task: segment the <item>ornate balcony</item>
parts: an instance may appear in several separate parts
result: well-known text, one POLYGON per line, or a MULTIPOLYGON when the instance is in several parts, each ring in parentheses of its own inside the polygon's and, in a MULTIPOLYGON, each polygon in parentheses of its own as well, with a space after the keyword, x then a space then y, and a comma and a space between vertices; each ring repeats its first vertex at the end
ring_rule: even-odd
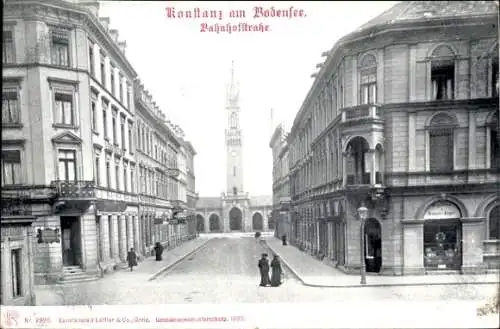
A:
POLYGON ((58 199, 61 200, 96 200, 95 185, 95 181, 53 181, 50 185, 55 186, 58 199))
POLYGON ((382 120, 381 111, 380 106, 373 104, 362 104, 354 107, 346 108, 342 110, 342 122, 349 122, 359 120, 373 119, 377 119, 382 120))

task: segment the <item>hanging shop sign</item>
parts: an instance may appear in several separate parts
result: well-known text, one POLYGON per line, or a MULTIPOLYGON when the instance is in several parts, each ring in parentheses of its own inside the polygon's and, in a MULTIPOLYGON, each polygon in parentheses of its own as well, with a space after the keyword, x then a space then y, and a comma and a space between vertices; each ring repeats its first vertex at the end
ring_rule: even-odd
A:
POLYGON ((437 202, 429 207, 426 211, 424 215, 424 220, 443 219, 456 219, 461 218, 461 213, 457 206, 456 206, 450 202, 437 202))

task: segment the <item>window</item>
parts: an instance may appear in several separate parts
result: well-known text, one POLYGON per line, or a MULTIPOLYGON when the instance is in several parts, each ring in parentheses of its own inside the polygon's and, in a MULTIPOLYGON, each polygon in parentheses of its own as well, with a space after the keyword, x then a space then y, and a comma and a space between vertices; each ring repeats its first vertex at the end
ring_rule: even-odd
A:
POLYGON ((499 66, 498 57, 493 60, 492 65, 492 72, 491 83, 492 97, 499 97, 499 66))
POLYGON ((115 95, 116 90, 115 89, 115 67, 112 63, 111 65, 110 71, 110 75, 111 93, 113 95, 115 95))
POLYGON ((424 224, 424 241, 423 245, 424 249, 424 265, 427 268, 442 269, 459 269, 461 265, 461 259, 462 259, 460 243, 461 231, 461 225, 459 221, 441 220, 443 221, 426 221, 424 224))
POLYGON ((21 152, 18 150, 2 150, 2 156, 1 160, 2 168, 2 185, 10 185, 19 184, 22 182, 21 177, 21 152))
POLYGON ((129 83, 127 81, 127 103, 129 108, 131 107, 132 103, 131 87, 129 83))
POLYGON ((117 165, 119 164, 115 165, 115 176, 116 186, 116 190, 119 190, 120 188, 119 178, 120 174, 119 165, 117 165))
POLYGON ((133 151, 133 146, 132 142, 133 143, 132 131, 132 127, 133 126, 129 125, 128 132, 129 151, 131 154, 133 151))
POLYGON ((69 66, 69 32, 60 30, 53 30, 51 38, 51 59, 53 65, 62 66, 69 66))
POLYGON ((233 166, 233 176, 236 176, 236 166, 233 166))
POLYGON ((102 104, 103 110, 103 125, 104 137, 105 139, 109 139, 108 128, 107 122, 108 124, 107 117, 107 105, 103 100, 102 104))
POLYGON ((110 162, 108 161, 106 161, 106 171, 107 187, 110 188, 111 188, 111 179, 110 162))
POLYGON ((119 99, 122 104, 123 102, 123 75, 121 74, 119 74, 119 99))
POLYGON ((95 62, 94 49, 94 45, 90 40, 89 42, 89 71, 92 76, 95 76, 95 62))
POLYGON ((18 93, 17 89, 3 89, 2 98, 2 124, 20 124, 20 110, 19 106, 18 93))
POLYGON ((372 55, 367 55, 363 57, 360 66, 360 104, 372 104, 376 103, 377 83, 376 77, 377 71, 377 65, 375 57, 372 55))
POLYGON ((130 185, 130 191, 131 193, 135 193, 135 170, 134 166, 131 166, 131 170, 130 185))
POLYGON ((95 164, 95 177, 97 186, 101 186, 100 173, 100 158, 98 157, 96 157, 95 164))
POLYGON ((97 101, 93 100, 91 102, 91 113, 92 127, 93 131, 97 132, 97 126, 96 109, 96 102, 97 101))
POLYGON ((59 180, 71 181, 75 181, 77 179, 76 170, 76 152, 73 150, 59 150, 59 180))
POLYGON ((490 122, 488 123, 490 136, 490 168, 500 169, 500 145, 499 140, 500 136, 498 134, 498 112, 495 112, 495 114, 492 118, 490 122))
POLYGON ((5 31, 4 29, 3 34, 3 40, 2 44, 3 52, 3 63, 14 63, 14 44, 13 35, 12 31, 5 31))
POLYGON ((429 168, 431 172, 444 172, 453 170, 453 160, 454 140, 453 121, 447 114, 437 114, 431 121, 429 135, 430 150, 429 155, 429 168))
POLYGON ((101 83, 105 88, 106 86, 106 78, 105 61, 106 55, 102 52, 100 52, 100 63, 101 79, 101 83))
POLYGON ((488 227, 488 239, 493 240, 500 240, 500 206, 498 205, 491 210, 489 214, 488 227))
POLYGON ((127 170, 125 167, 123 170, 123 191, 125 191, 126 192, 128 188, 127 171, 127 170))
POLYGON ((158 159, 158 149, 157 145, 154 146, 155 152, 155 159, 158 159))
POLYGON ((237 188, 235 187, 233 187, 233 194, 236 195, 237 195, 237 188))
POLYGON ((439 46, 433 51, 432 56, 433 58, 431 62, 431 77, 432 91, 431 100, 449 100, 454 99, 455 64, 453 59, 454 55, 453 51, 447 46, 439 46))
POLYGON ((21 257, 22 253, 22 249, 19 248, 11 250, 11 269, 12 291, 12 297, 14 298, 19 297, 23 295, 22 286, 22 261, 21 257))
POLYGON ((112 127, 113 141, 115 145, 118 143, 117 140, 116 121, 116 114, 113 114, 112 121, 112 127))
POLYGON ((127 146, 125 142, 125 124, 123 120, 120 123, 121 139, 121 145, 122 149, 126 149, 127 146))
POLYGON ((58 123, 68 125, 74 125, 73 108, 73 95, 65 93, 61 93, 55 92, 55 101, 56 111, 58 118, 58 123))

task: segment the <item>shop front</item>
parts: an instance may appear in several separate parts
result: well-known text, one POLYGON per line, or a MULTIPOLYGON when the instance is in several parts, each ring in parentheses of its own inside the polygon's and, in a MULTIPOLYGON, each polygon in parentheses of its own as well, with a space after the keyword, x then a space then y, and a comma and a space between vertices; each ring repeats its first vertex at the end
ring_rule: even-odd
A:
POLYGON ((481 259, 480 244, 483 227, 481 218, 467 218, 464 208, 449 200, 438 200, 427 206, 420 218, 403 221, 404 259, 404 274, 414 274, 433 273, 447 271, 457 271, 466 272, 477 270, 481 265, 481 259))

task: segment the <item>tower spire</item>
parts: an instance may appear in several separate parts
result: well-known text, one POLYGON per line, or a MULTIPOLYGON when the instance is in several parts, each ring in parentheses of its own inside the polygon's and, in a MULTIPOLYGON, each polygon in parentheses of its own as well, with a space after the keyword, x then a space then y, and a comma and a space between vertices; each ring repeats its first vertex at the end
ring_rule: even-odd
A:
POLYGON ((228 89, 228 93, 227 97, 228 101, 228 105, 232 107, 233 106, 237 106, 239 94, 239 89, 236 80, 235 75, 234 60, 232 60, 231 65, 231 77, 230 84, 228 89))

